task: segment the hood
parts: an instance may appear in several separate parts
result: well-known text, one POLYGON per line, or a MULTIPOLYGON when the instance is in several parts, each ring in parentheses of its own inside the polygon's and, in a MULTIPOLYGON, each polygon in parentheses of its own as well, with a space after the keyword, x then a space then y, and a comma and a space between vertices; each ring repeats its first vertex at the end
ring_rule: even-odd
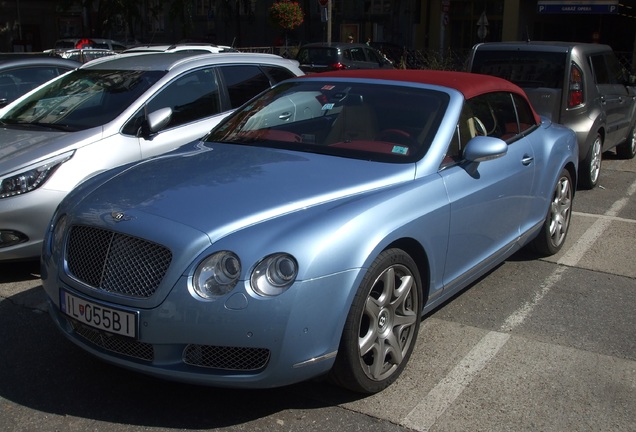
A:
MULTIPOLYGON (((7 173, 35 162, 71 149, 80 147, 83 141, 96 135, 96 128, 81 131, 71 132, 54 131, 31 125, 0 128, 0 173, 7 173)), ((101 127, 98 132, 101 133, 101 127)))
POLYGON ((414 179, 415 168, 413 164, 392 164, 267 148, 225 144, 199 143, 196 150, 180 151, 141 162, 111 178, 85 197, 76 207, 74 213, 88 215, 109 214, 113 212, 146 213, 183 224, 208 234, 212 242, 232 232, 261 221, 330 201, 414 179))

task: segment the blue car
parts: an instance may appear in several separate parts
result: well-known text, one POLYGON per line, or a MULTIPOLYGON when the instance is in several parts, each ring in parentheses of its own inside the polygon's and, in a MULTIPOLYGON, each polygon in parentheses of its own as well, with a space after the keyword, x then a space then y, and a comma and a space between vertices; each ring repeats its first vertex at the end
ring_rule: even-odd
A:
POLYGON ((165 379, 223 387, 254 388, 276 387, 324 376, 336 384, 360 393, 378 393, 396 380, 410 359, 422 317, 523 247, 530 246, 539 255, 555 254, 563 245, 568 231, 575 189, 578 157, 575 132, 538 117, 520 87, 499 78, 459 72, 408 70, 326 72, 284 81, 246 103, 203 138, 167 154, 107 171, 81 184, 65 198, 52 218, 43 246, 42 276, 53 320, 66 337, 85 350, 110 363, 165 379))

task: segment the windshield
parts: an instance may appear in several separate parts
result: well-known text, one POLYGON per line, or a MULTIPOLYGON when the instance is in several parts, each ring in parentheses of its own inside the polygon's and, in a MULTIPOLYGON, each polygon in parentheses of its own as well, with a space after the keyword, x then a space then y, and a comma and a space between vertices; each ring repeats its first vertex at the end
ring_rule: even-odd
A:
POLYGON ((34 125, 72 131, 81 130, 103 125, 113 120, 161 77, 166 73, 162 71, 94 70, 75 70, 60 79, 47 85, 8 111, 0 120, 6 125, 34 125))
POLYGON ((508 80, 524 88, 536 88, 540 87, 560 89, 563 85, 566 61, 566 54, 557 52, 526 51, 516 50, 505 51, 501 50, 477 50, 474 57, 471 72, 497 76, 508 80))
POLYGON ((448 95, 442 92, 405 86, 351 82, 309 81, 286 82, 277 86, 249 102, 222 123, 207 136, 206 141, 225 142, 284 148, 295 150, 382 161, 399 162, 410 162, 420 159, 427 151, 437 131, 448 103, 448 95))

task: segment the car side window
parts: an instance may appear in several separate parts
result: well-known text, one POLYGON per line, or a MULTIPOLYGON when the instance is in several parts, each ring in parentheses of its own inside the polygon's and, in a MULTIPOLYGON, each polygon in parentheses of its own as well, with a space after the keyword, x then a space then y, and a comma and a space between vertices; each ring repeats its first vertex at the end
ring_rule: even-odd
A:
POLYGON ((461 161, 462 157, 463 151, 469 140, 474 136, 471 132, 470 122, 474 116, 472 109, 467 103, 465 103, 460 114, 460 118, 446 154, 441 164, 441 169, 445 168, 461 161))
POLYGON ((125 134, 136 135, 144 120, 146 115, 162 108, 170 107, 173 112, 169 123, 165 129, 178 126, 221 113, 220 95, 216 75, 213 68, 208 68, 189 73, 173 81, 165 87, 147 103, 145 107, 142 107, 124 127, 122 131, 125 134))
POLYGON ((605 55, 606 63, 610 80, 614 84, 625 84, 627 81, 627 73, 624 67, 623 67, 614 53, 608 53, 605 55))
POLYGON ((532 109, 527 101, 519 95, 513 94, 513 98, 517 114, 519 125, 519 133, 525 132, 537 124, 532 109))
POLYGON ((590 61, 593 71, 596 82, 596 84, 610 84, 611 82, 608 70, 605 62, 604 55, 600 54, 590 56, 590 61))
POLYGON ((370 48, 365 48, 365 51, 370 62, 378 63, 378 64, 382 62, 382 60, 379 56, 376 51, 370 48))
POLYGON ((518 95, 505 92, 496 92, 477 96, 465 102, 459 121, 445 157, 441 164, 441 168, 448 166, 461 161, 464 149, 470 140, 476 136, 489 136, 499 138, 511 144, 518 135, 534 126, 534 115, 526 100, 518 95))
POLYGON ((292 72, 287 69, 282 67, 272 66, 262 66, 262 68, 267 74, 271 79, 271 84, 275 84, 284 80, 296 77, 292 72))
POLYGON ((268 78, 258 65, 232 65, 230 66, 221 66, 218 68, 224 80, 231 104, 231 108, 237 108, 247 101, 261 92, 269 88, 271 84, 268 78))
POLYGON ((351 54, 351 57, 353 61, 359 61, 363 62, 367 61, 365 54, 362 48, 353 48, 349 50, 351 54))
POLYGON ((469 123, 469 127, 475 128, 472 134, 490 136, 507 140, 513 137, 519 133, 519 127, 511 94, 507 92, 494 92, 475 97, 467 101, 473 112, 473 119, 469 123))

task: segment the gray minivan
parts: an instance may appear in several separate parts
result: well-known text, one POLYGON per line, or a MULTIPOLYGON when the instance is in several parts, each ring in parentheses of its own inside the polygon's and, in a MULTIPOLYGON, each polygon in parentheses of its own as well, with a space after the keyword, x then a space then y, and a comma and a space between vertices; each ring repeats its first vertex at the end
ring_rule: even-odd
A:
POLYGON ((600 174, 602 153, 615 147, 619 157, 630 159, 636 155, 636 88, 632 86, 629 74, 620 63, 611 48, 607 45, 565 42, 502 42, 482 43, 474 46, 469 57, 468 69, 472 72, 498 76, 510 80, 524 89, 537 112, 553 121, 571 128, 576 132, 579 145, 579 188, 591 189, 598 184, 600 174))

